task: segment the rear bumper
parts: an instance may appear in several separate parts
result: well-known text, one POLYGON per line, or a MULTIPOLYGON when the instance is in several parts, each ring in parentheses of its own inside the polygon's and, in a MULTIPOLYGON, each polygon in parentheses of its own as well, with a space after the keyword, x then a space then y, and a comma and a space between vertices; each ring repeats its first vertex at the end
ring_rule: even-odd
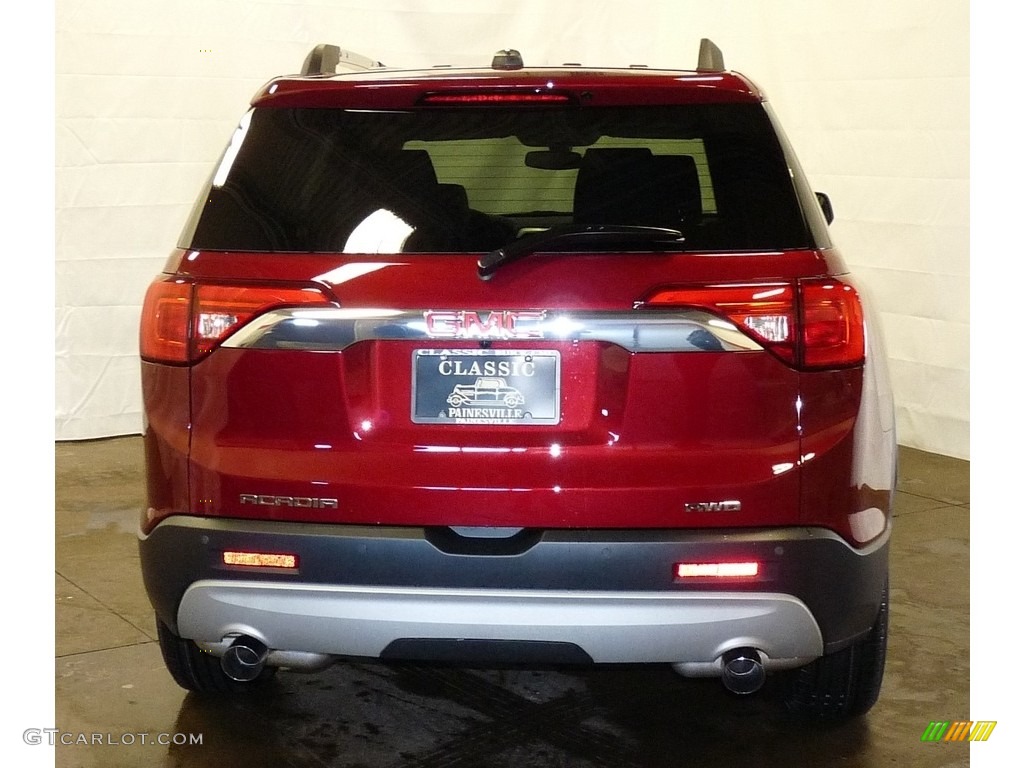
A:
POLYGON ((767 669, 802 666, 822 654, 819 628, 805 605, 791 596, 775 594, 699 593, 624 593, 362 587, 268 584, 264 582, 200 581, 187 589, 179 610, 179 631, 185 636, 212 646, 233 635, 252 635, 272 649, 298 650, 317 654, 377 657, 454 658, 461 643, 471 653, 525 651, 545 659, 605 663, 682 663, 691 674, 720 674, 715 661, 730 649, 751 646, 763 652, 767 669))
POLYGON ((629 530, 527 530, 503 539, 461 537, 448 529, 298 524, 178 516, 167 519, 139 541, 145 588, 161 620, 182 636, 210 645, 214 653, 227 635, 254 635, 272 649, 333 655, 453 658, 506 644, 540 661, 548 650, 551 660, 675 663, 690 674, 713 674, 722 651, 749 645, 764 652, 767 668, 794 666, 844 646, 867 631, 874 621, 888 570, 888 532, 868 549, 856 550, 828 530, 807 528, 729 531, 629 530), (677 582, 673 578, 673 563, 757 559, 762 571, 754 580, 677 582), (297 554, 298 568, 283 573, 224 566, 220 555, 226 549, 297 554))

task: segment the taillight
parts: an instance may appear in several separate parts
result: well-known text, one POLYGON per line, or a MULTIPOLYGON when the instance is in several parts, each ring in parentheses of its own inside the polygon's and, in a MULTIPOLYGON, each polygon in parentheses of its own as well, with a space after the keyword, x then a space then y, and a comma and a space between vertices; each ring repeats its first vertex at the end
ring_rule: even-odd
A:
POLYGON ((327 299, 319 290, 311 288, 231 286, 198 284, 195 289, 192 314, 192 360, 196 360, 213 350, 218 344, 256 316, 272 309, 287 306, 313 304, 328 305, 327 299))
POLYGON ((788 364, 807 369, 842 367, 860 364, 864 358, 863 309, 854 287, 832 278, 809 278, 792 283, 736 284, 704 286, 697 288, 666 288, 658 291, 643 304, 654 307, 697 307, 723 315, 753 338, 788 364))
POLYGON ((144 300, 140 326, 140 356, 146 360, 173 363, 186 363, 189 357, 188 333, 192 288, 192 283, 180 280, 159 279, 150 284, 144 300))
POLYGON ((176 363, 196 362, 211 351, 235 331, 258 315, 275 308, 313 304, 328 306, 329 302, 322 292, 313 288, 195 284, 178 279, 158 279, 148 289, 143 308, 140 336, 140 354, 143 359, 157 362, 176 363))
POLYGON ((851 286, 835 280, 801 280, 802 303, 803 365, 808 368, 824 368, 858 364, 864 361, 865 348, 863 308, 855 289, 851 286))

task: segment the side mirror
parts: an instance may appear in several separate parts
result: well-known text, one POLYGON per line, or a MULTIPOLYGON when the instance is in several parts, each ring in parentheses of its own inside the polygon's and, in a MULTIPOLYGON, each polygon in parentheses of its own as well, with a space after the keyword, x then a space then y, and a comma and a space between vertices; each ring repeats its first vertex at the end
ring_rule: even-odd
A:
POLYGON ((815 195, 825 217, 827 224, 831 224, 834 219, 834 211, 830 200, 827 194, 822 192, 815 192, 815 195))

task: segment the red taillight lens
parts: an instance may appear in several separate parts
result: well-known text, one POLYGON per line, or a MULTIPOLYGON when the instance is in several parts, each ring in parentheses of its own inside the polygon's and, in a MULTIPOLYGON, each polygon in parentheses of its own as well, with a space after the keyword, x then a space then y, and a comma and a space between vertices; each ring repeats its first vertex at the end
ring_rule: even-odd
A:
POLYGON ((649 306, 692 306, 710 310, 723 315, 790 364, 795 362, 794 338, 796 325, 794 291, 792 285, 787 284, 735 285, 710 286, 694 289, 685 288, 660 290, 645 303, 649 306))
POLYGON ((314 304, 327 305, 327 300, 319 290, 300 288, 209 285, 196 285, 192 315, 193 351, 191 359, 195 360, 207 354, 236 330, 256 316, 272 309, 287 306, 314 304))
POLYGON ((140 356, 146 360, 173 363, 186 363, 189 357, 188 333, 192 290, 192 284, 186 281, 159 279, 151 284, 145 296, 140 323, 140 356))
POLYGON ((675 288, 659 290, 645 302, 646 307, 690 306, 706 309, 723 315, 788 364, 810 369, 841 367, 861 364, 864 358, 863 310, 855 288, 833 278, 811 278, 798 281, 796 285, 784 283, 708 286, 697 288, 675 288))
POLYGON ((863 309, 855 289, 851 286, 835 280, 806 280, 801 282, 803 353, 803 365, 809 368, 825 368, 860 364, 864 359, 865 349, 863 309))
POLYGON ((144 303, 140 337, 140 353, 143 359, 157 362, 176 363, 194 362, 207 354, 236 330, 260 314, 279 307, 314 304, 328 306, 330 301, 319 290, 311 288, 193 284, 185 281, 160 279, 151 284, 144 303))

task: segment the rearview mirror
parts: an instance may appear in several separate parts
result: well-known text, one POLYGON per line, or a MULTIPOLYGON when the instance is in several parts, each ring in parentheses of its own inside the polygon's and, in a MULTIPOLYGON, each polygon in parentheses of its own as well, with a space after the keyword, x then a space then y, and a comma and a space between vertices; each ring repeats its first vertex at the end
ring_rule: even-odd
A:
POLYGON ((553 148, 546 150, 537 150, 528 152, 525 157, 525 163, 528 167, 546 170, 564 170, 579 169, 583 155, 570 149, 553 148))

